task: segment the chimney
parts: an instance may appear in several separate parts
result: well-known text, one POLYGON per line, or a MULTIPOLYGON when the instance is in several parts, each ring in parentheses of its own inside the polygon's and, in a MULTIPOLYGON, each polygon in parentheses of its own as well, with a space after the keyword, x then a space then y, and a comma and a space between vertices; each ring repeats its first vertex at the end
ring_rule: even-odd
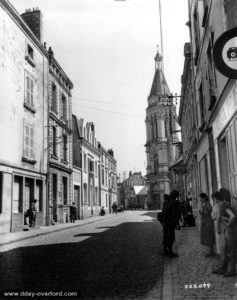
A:
POLYGON ((33 8, 32 10, 30 9, 25 10, 25 14, 24 12, 21 16, 25 22, 29 27, 34 34, 38 39, 41 43, 43 39, 43 29, 42 18, 42 14, 39 8, 33 8))
POLYGON ((112 149, 110 149, 109 148, 108 153, 113 157, 114 154, 112 149))

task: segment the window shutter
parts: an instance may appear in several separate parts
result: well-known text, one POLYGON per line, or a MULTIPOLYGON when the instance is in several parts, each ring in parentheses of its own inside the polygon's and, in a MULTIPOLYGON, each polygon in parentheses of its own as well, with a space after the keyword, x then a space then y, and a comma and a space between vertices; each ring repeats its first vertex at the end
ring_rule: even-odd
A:
POLYGON ((24 141, 24 155, 25 157, 29 157, 29 125, 25 124, 25 129, 24 127, 25 131, 24 129, 25 132, 24 141))
POLYGON ((28 128, 30 129, 30 142, 29 146, 30 150, 30 158, 33 159, 34 159, 34 131, 33 127, 28 128))
POLYGON ((34 101, 33 97, 34 99, 33 95, 34 97, 34 83, 32 79, 31 79, 30 83, 31 83, 30 89, 30 93, 31 97, 30 98, 30 103, 32 107, 34 104, 33 99, 34 101))
POLYGON ((29 104, 30 104, 30 80, 29 76, 26 76, 26 103, 29 104))

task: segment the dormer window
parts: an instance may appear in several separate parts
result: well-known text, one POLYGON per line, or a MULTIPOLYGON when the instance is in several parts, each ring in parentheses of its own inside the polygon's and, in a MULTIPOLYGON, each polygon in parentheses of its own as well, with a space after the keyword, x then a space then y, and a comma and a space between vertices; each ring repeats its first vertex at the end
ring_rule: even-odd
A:
POLYGON ((28 54, 31 59, 33 60, 34 58, 34 54, 33 49, 28 43, 28 47, 27 51, 28 49, 28 54))
POLYGON ((35 67, 34 56, 34 51, 32 47, 28 44, 27 43, 26 54, 25 58, 29 64, 33 67, 35 67))

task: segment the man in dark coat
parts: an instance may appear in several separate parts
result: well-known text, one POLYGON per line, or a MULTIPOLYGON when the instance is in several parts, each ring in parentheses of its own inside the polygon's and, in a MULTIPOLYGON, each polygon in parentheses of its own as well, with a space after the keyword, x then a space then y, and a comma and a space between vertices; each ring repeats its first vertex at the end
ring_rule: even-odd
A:
POLYGON ((162 211, 163 215, 163 239, 164 251, 164 255, 169 255, 169 257, 173 258, 179 256, 175 253, 174 253, 172 249, 175 238, 175 227, 178 226, 179 220, 179 209, 177 205, 178 202, 177 199, 179 195, 178 191, 175 190, 170 193, 170 195, 165 194, 164 197, 164 203, 162 211))
POLYGON ((70 221, 73 223, 75 223, 75 221, 77 218, 77 211, 74 201, 70 207, 70 221))

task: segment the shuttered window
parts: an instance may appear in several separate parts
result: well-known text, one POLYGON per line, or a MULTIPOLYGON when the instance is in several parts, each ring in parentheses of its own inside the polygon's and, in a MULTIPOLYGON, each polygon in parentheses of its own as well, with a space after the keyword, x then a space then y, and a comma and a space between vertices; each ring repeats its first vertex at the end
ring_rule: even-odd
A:
POLYGON ((33 107, 34 107, 34 81, 32 77, 27 73, 26 72, 26 76, 25 93, 25 103, 30 106, 33 107))
POLYGON ((34 160, 35 159, 34 148, 34 130, 33 126, 26 123, 24 125, 24 157, 34 160))

